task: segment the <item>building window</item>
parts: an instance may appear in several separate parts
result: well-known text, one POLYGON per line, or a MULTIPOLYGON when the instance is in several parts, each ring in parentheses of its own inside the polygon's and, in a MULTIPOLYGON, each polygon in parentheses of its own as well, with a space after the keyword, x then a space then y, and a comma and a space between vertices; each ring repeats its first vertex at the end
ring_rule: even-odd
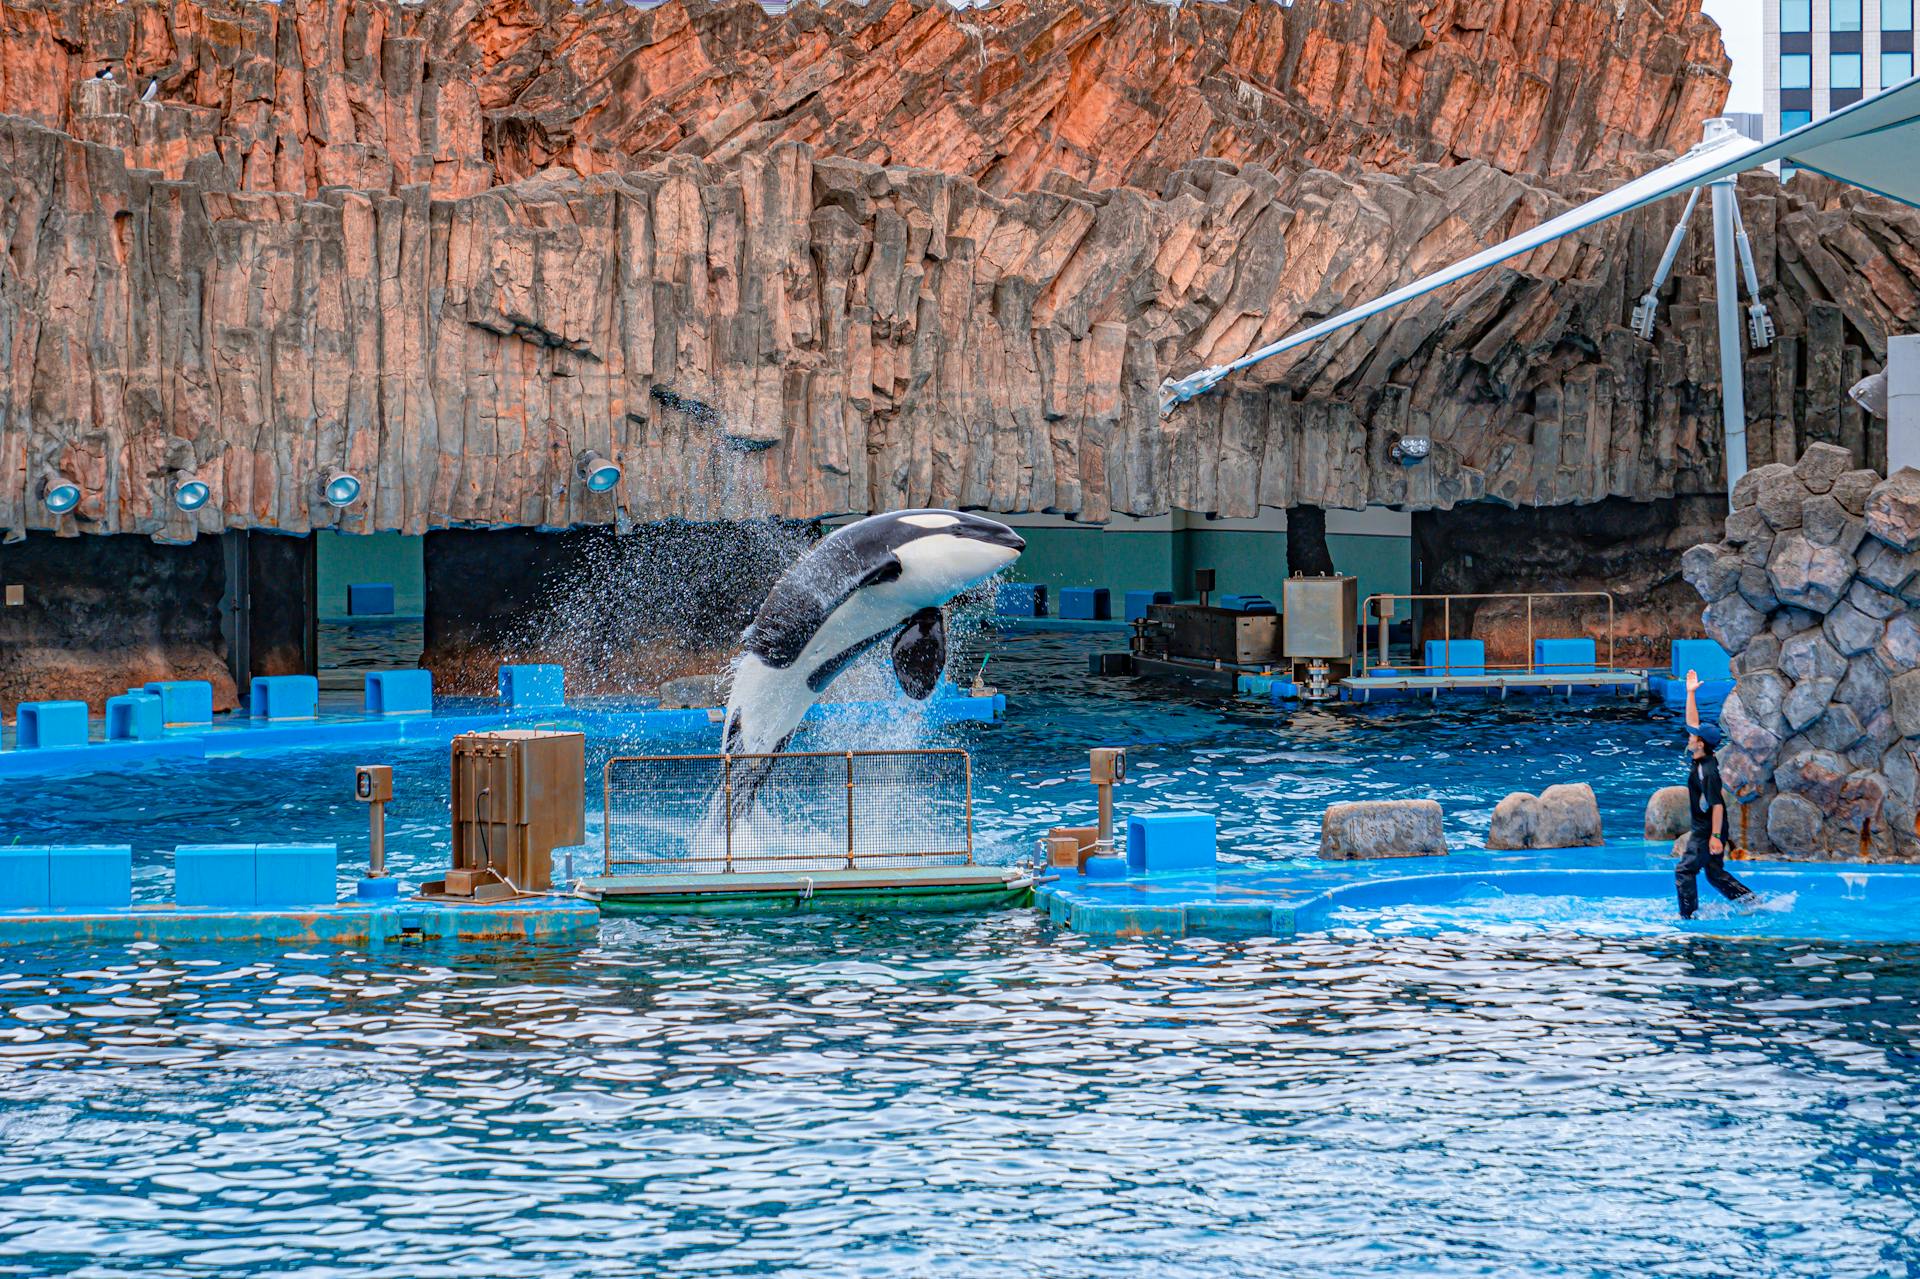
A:
POLYGON ((1841 32, 1855 32, 1861 30, 1861 0, 1831 0, 1830 9, 1830 30, 1841 32))
POLYGON ((1830 55, 1830 86, 1834 89, 1859 89, 1862 84, 1862 56, 1858 53, 1835 53, 1830 55))
POLYGON ((1881 87, 1886 88, 1904 81, 1913 75, 1913 54, 1909 52, 1882 52, 1881 57, 1881 87))
POLYGON ((1811 54, 1782 54, 1781 59, 1780 88, 1785 89, 1806 89, 1811 87, 1811 54))
POLYGON ((1888 31, 1912 31, 1913 0, 1882 0, 1881 11, 1882 29, 1888 31))
POLYGON ((1781 113, 1781 130, 1783 134, 1807 125, 1811 122, 1811 112, 1807 110, 1788 110, 1781 113))
POLYGON ((1811 31, 1811 0, 1780 0, 1781 32, 1786 33, 1804 33, 1811 31))

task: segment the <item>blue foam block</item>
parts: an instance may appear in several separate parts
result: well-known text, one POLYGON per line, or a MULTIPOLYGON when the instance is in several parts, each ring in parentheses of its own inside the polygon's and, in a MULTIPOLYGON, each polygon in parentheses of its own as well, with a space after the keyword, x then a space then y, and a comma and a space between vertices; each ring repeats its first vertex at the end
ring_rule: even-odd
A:
POLYGON ((1062 619, 1079 620, 1107 620, 1111 618, 1110 591, 1103 587, 1063 587, 1059 593, 1059 615, 1062 619))
POLYGON ((395 586, 387 583, 363 583, 348 585, 348 613, 352 616, 391 616, 395 611, 395 586))
POLYGON ((1170 604, 1174 601, 1170 591, 1156 590, 1129 590, 1123 593, 1123 616, 1126 621, 1142 620, 1148 616, 1148 607, 1154 604, 1170 604))
POLYGON ((1671 648, 1670 675, 1683 681, 1689 668, 1697 672, 1702 681, 1731 679, 1730 656, 1712 639, 1673 640, 1671 648))
POLYGON ((318 685, 316 677, 309 675, 258 676, 252 681, 249 697, 251 717, 273 720, 311 719, 317 716, 318 685))
POLYGON ((324 905, 334 903, 336 895, 337 846, 332 844, 262 844, 256 846, 255 881, 255 904, 262 906, 305 905, 324 905))
POLYGON ((1212 814, 1191 810, 1169 810, 1160 812, 1129 815, 1127 819, 1127 861, 1129 870, 1136 873, 1180 870, 1213 869, 1216 863, 1217 843, 1216 821, 1212 814))
POLYGON ((179 845, 174 851, 175 902, 183 906, 252 906, 256 904, 256 858, 254 844, 179 845))
POLYGON ((44 909, 49 903, 49 856, 46 847, 6 845, 0 847, 0 909, 15 908, 44 909))
POLYGON ((158 694, 130 691, 107 699, 105 706, 106 740, 111 741, 146 741, 162 738, 165 724, 163 699, 158 694))
POLYGON ((377 878, 363 877, 357 881, 356 894, 358 899, 365 901, 397 900, 400 889, 399 881, 391 876, 377 878))
POLYGON ((1533 646, 1533 665, 1536 672, 1571 674, 1596 672, 1596 645, 1593 639, 1535 639, 1533 646))
POLYGON ((132 854, 130 845, 48 847, 49 905, 56 908, 125 908, 131 905, 132 854))
POLYGON ((1125 858, 1117 856, 1089 856, 1084 860, 1081 873, 1089 879, 1121 879, 1128 873, 1128 864, 1125 858))
POLYGON ((432 709, 432 673, 426 670, 370 671, 364 678, 364 708, 368 714, 388 715, 430 713, 432 709))
POLYGON ((1026 583, 1001 583, 996 587, 995 611, 1002 615, 1028 617, 1047 617, 1047 589, 1044 584, 1026 583))
POLYGON ((552 664, 514 664, 500 666, 498 681, 500 699, 512 709, 551 709, 564 707, 564 667, 552 664))
POLYGON ((162 701, 163 721, 166 727, 179 727, 211 724, 213 698, 211 682, 201 680, 151 681, 145 684, 144 690, 159 695, 162 701))
POLYGON ((1272 601, 1258 594, 1223 594, 1215 601, 1218 607, 1244 613, 1256 613, 1265 614, 1279 612, 1272 601))
POLYGON ((16 750, 49 749, 84 746, 88 743, 88 707, 86 702, 74 700, 22 702, 16 708, 16 750))
POLYGON ((1485 655, 1484 642, 1477 640, 1453 639, 1442 641, 1427 640, 1424 644, 1425 675, 1485 675, 1485 655))

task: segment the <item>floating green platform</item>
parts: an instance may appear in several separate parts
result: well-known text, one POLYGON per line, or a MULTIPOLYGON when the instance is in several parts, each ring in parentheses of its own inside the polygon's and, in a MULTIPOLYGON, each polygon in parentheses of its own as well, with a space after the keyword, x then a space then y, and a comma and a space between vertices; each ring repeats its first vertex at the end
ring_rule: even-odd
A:
POLYGON ((892 912, 941 913, 979 911, 1027 905, 1031 900, 1034 880, 1026 870, 1001 866, 956 865, 878 869, 680 874, 662 873, 586 878, 577 883, 576 892, 597 904, 604 915, 754 915, 823 912, 892 912))

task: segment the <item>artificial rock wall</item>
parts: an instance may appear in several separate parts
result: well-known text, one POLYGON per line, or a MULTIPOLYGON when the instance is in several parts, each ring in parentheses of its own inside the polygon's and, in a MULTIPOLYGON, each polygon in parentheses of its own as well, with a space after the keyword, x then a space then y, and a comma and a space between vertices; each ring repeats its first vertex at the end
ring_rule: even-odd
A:
POLYGON ((1686 577, 1706 601, 1706 631, 1733 655, 1737 683, 1721 714, 1723 777, 1741 799, 1735 832, 1748 847, 1792 857, 1879 860, 1920 858, 1920 794, 1916 774, 1920 744, 1920 471, 1905 469, 1889 478, 1858 468, 1844 449, 1816 444, 1793 466, 1777 463, 1756 467, 1736 485, 1723 541, 1693 547, 1682 559, 1686 577))
MULTIPOLYGON (((1624 329, 1679 202, 1603 226, 1254 372, 1162 421, 1156 386, 1494 242, 1690 142, 1724 93, 1724 55, 1693 0, 1622 8, 1607 0, 1364 0, 1283 8, 1257 0, 1169 9, 1132 0, 1087 0, 955 14, 936 4, 804 7, 772 20, 751 4, 590 5, 346 0, 160 5, 12 3, 0 18, 0 413, 0 527, 188 539, 229 526, 288 531, 570 526, 760 513, 793 517, 931 503, 1104 518, 1180 507, 1230 516, 1294 505, 1640 502, 1718 489, 1718 390, 1703 236, 1691 241, 1653 344, 1624 329), (570 461, 586 447, 619 455, 628 479, 608 497, 578 492, 570 461), (49 466, 80 478, 87 496, 75 515, 55 520, 33 496, 49 466), (750 482, 716 497, 700 465, 716 435, 743 455, 750 482), (335 465, 366 478, 366 500, 341 514, 314 501, 314 481, 335 465), (171 511, 164 488, 174 467, 202 473, 216 497, 197 517, 171 511), (1429 462, 1402 468, 1389 448, 1409 433, 1435 441, 1429 462)), ((1833 439, 1869 463, 1885 450, 1843 391, 1912 315, 1920 286, 1920 217, 1804 177, 1786 192, 1759 177, 1742 197, 1784 340, 1748 365, 1754 459, 1833 439)))

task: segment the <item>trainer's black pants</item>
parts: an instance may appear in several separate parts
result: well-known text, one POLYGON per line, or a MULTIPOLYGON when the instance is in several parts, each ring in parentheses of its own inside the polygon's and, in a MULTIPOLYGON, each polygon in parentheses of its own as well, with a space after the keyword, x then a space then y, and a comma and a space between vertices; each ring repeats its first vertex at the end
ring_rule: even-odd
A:
POLYGON ((1709 835, 1695 831, 1692 835, 1687 850, 1676 865, 1675 877, 1680 915, 1683 919, 1695 916, 1698 904, 1696 876, 1703 870, 1710 885, 1731 901, 1752 895, 1752 891, 1724 869, 1724 855, 1709 853, 1709 835))

